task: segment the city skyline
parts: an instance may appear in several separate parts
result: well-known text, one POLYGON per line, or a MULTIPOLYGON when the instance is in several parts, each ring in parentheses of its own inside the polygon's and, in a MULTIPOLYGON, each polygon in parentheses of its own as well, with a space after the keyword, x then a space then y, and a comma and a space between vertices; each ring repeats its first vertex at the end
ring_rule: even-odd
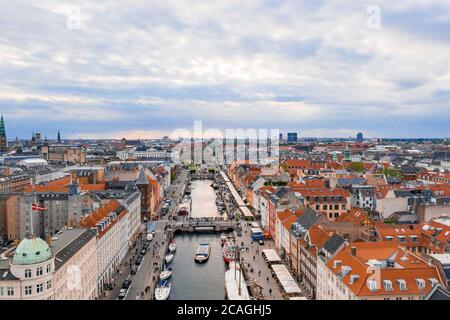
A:
POLYGON ((193 1, 189 13, 184 5, 175 1, 136 1, 128 7, 118 0, 103 5, 80 0, 75 7, 68 1, 37 1, 32 4, 22 1, 0 4, 3 30, 0 34, 0 69, 3 76, 0 82, 0 107, 4 110, 8 137, 28 138, 33 130, 50 137, 62 128, 67 138, 152 138, 167 135, 177 128, 190 128, 194 120, 202 120, 206 126, 216 128, 279 128, 288 131, 298 130, 301 136, 332 137, 345 138, 363 132, 365 137, 446 138, 447 133, 450 67, 448 60, 450 23, 450 8, 446 1, 414 1, 379 1, 376 8, 369 2, 344 4, 327 1, 286 1, 281 3, 250 1, 243 3, 235 1, 204 3, 193 1), (379 26, 367 24, 374 19, 379 18, 379 26), (22 18, 16 19, 18 11, 22 18))

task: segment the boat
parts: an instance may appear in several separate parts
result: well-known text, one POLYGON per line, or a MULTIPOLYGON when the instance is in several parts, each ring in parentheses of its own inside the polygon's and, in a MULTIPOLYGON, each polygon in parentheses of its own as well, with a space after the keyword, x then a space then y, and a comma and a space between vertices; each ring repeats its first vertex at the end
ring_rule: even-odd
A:
POLYGON ((169 267, 168 268, 163 270, 160 274, 159 278, 161 279, 159 280, 165 280, 171 277, 173 273, 172 269, 173 268, 169 267))
POLYGON ((190 200, 188 199, 183 199, 182 203, 178 206, 178 210, 177 211, 178 215, 182 216, 186 216, 190 214, 191 209, 190 200))
POLYGON ((201 263, 205 262, 209 259, 210 253, 210 245, 208 244, 200 244, 195 255, 195 259, 194 257, 195 262, 201 263))
POLYGON ((236 241, 233 239, 229 239, 225 241, 223 248, 223 258, 226 263, 236 261, 237 257, 237 253, 238 247, 236 241))
POLYGON ((170 263, 173 259, 174 256, 171 252, 169 255, 168 253, 165 257, 165 261, 166 263, 170 263))
POLYGON ((161 280, 155 290, 155 300, 167 300, 170 294, 171 287, 171 283, 167 280, 161 280))
POLYGON ((229 270, 225 272, 225 280, 226 300, 251 300, 250 296, 245 279, 240 269, 241 269, 239 264, 235 262, 231 262, 229 265, 229 270))
POLYGON ((177 247, 176 248, 176 244, 175 240, 172 240, 168 247, 170 252, 171 253, 175 252, 177 247))

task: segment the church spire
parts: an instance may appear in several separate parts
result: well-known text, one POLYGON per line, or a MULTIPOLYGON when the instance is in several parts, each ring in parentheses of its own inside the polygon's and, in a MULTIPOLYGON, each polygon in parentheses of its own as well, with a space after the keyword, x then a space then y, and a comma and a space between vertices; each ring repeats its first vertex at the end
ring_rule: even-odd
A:
POLYGON ((3 111, 1 111, 0 126, 0 137, 7 139, 6 138, 6 133, 4 120, 3 115, 3 111))
POLYGON ((61 138, 60 131, 58 128, 57 142, 60 143, 61 143, 61 138))

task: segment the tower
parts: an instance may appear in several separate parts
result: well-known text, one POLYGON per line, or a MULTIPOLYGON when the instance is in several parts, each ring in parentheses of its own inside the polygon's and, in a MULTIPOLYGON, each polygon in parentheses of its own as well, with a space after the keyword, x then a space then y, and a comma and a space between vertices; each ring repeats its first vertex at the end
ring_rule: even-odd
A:
POLYGON ((7 138, 6 133, 4 120, 3 116, 3 112, 1 113, 0 124, 0 152, 6 151, 7 149, 7 138))
POLYGON ((360 143, 364 141, 364 138, 363 133, 358 133, 357 136, 356 141, 360 143))
POLYGON ((344 151, 344 157, 343 161, 348 162, 352 161, 351 160, 351 151, 347 143, 346 149, 344 151))
POLYGON ((58 129, 57 142, 60 143, 61 143, 61 137, 60 132, 58 129))

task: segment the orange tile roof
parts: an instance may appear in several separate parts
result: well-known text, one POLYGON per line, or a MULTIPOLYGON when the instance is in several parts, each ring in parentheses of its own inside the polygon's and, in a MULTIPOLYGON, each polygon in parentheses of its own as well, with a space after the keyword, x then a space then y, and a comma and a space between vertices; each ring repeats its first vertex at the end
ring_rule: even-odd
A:
POLYGON ((82 184, 80 185, 81 191, 102 191, 106 189, 106 185, 105 183, 102 183, 98 184, 82 184))
POLYGON ((369 219, 367 212, 360 208, 353 208, 348 211, 348 212, 341 215, 336 219, 336 221, 343 222, 352 222, 356 225, 363 225, 364 222, 369 219))
POLYGON ((32 192, 34 191, 39 192, 62 192, 64 193, 69 192, 69 185, 71 180, 70 176, 55 180, 47 183, 44 185, 36 185, 25 188, 25 192, 32 192))
MULTIPOLYGON (((121 205, 118 201, 114 199, 109 202, 84 218, 80 222, 81 226, 89 228, 94 227, 104 218, 111 212, 117 211, 121 206, 121 205)), ((100 237, 104 235, 118 220, 111 222, 108 226, 99 233, 100 237)), ((126 214, 126 210, 122 207, 123 210, 120 212, 117 219, 119 220, 126 214)))
POLYGON ((359 297, 393 296, 414 295, 426 295, 432 288, 430 283, 430 279, 436 279, 442 283, 442 280, 436 267, 430 266, 422 259, 418 256, 404 249, 393 243, 385 242, 354 242, 339 252, 327 262, 327 267, 336 275, 341 274, 344 266, 352 268, 346 275, 340 277, 343 284, 347 286, 353 293, 359 297), (395 256, 395 261, 398 266, 389 268, 385 267, 380 268, 378 273, 374 273, 369 268, 368 261, 374 259, 382 262, 382 261, 395 256), (369 290, 367 280, 376 278, 377 290, 373 291, 369 290), (421 290, 417 285, 417 279, 421 279, 425 280, 425 287, 421 290), (392 285, 392 290, 387 290, 384 285, 385 281, 391 281, 392 285), (400 290, 399 281, 404 280, 406 283, 406 290, 400 290), (356 247, 356 256, 351 256, 351 247, 356 247), (360 277, 357 281, 350 282, 351 277, 356 275, 360 277), (334 263, 339 260, 339 264, 334 263))

